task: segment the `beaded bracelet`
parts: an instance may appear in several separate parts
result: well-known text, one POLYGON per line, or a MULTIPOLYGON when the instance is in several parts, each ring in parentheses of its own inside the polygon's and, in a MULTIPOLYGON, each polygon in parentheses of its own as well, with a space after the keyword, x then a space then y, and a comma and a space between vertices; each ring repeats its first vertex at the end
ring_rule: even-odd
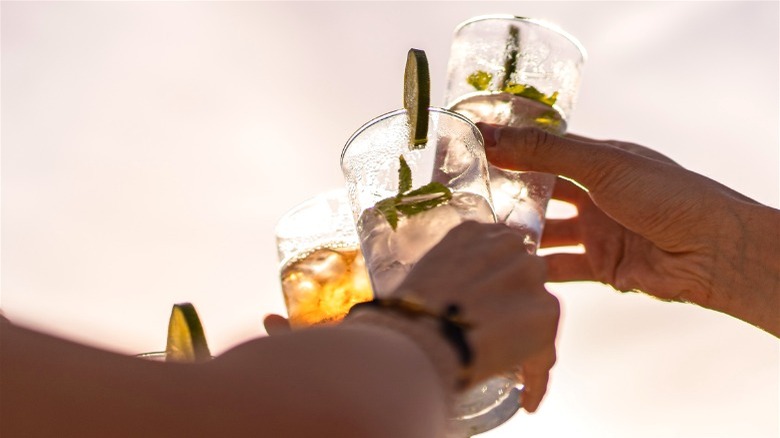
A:
POLYGON ((424 307, 421 303, 399 298, 376 298, 371 301, 356 304, 349 310, 348 317, 358 309, 385 309, 393 311, 414 319, 421 317, 426 317, 434 319, 439 323, 442 335, 456 349, 461 367, 458 386, 462 388, 468 385, 469 369, 473 361, 473 351, 466 338, 465 330, 470 329, 472 325, 461 318, 459 305, 451 304, 446 306, 445 310, 442 314, 438 314, 424 307))

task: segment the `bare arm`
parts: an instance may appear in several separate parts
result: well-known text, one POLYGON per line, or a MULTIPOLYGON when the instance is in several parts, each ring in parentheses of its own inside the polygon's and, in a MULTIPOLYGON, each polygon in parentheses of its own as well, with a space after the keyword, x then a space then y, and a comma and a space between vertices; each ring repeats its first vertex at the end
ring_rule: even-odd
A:
POLYGON ((2 395, 0 410, 0 436, 115 437, 164 436, 250 436, 431 437, 440 436, 445 414, 445 391, 428 358, 411 340, 394 332, 370 327, 341 327, 306 331, 292 335, 258 339, 238 347, 209 363, 201 365, 158 363, 110 353, 6 324, 2 328, 2 395))
POLYGON ((417 264, 395 293, 396 298, 416 300, 439 314, 450 305, 458 305, 472 327, 464 334, 475 356, 469 369, 461 369, 457 348, 444 337, 437 319, 411 318, 382 309, 362 309, 339 326, 310 329, 249 341, 208 362, 197 364, 156 363, 106 352, 3 323, 0 356, 2 395, 0 399, 0 436, 115 437, 163 436, 265 436, 277 438, 341 437, 434 438, 443 435, 448 406, 460 380, 459 371, 466 371, 476 381, 521 366, 526 374, 525 408, 535 411, 546 390, 548 373, 555 360, 555 342, 559 313, 558 300, 545 290, 543 262, 523 252, 523 237, 501 224, 479 224, 471 222, 456 227, 417 264))

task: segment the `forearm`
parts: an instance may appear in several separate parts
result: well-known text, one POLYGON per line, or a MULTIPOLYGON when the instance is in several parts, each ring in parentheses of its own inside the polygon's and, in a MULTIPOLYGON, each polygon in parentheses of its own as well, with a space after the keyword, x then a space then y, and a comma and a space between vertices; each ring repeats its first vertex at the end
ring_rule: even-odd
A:
POLYGON ((0 435, 41 437, 50 436, 153 436, 169 429, 171 407, 182 398, 173 397, 173 392, 186 387, 189 377, 161 364, 148 362, 95 349, 15 326, 3 325, 0 359, 2 394, 0 401, 0 435))
MULTIPOLYGON (((290 437, 331 436, 348 437, 411 437, 430 438, 440 436, 446 413, 445 394, 433 367, 423 351, 405 336, 386 329, 363 326, 316 328, 255 340, 231 350, 214 361, 226 374, 218 379, 232 388, 234 408, 254 417, 266 413, 261 422, 265 431, 261 436, 290 437), (242 403, 240 397, 252 399, 252 403, 242 403), (250 368, 244 373, 235 373, 240 368, 250 368), (252 388, 251 393, 246 393, 245 388, 252 388)), ((224 436, 242 436, 240 429, 224 436)), ((251 429, 249 435, 258 436, 257 429, 251 429)))
POLYGON ((445 396, 438 378, 425 354, 413 342, 401 335, 371 327, 314 329, 289 335, 251 341, 206 364, 197 365, 156 363, 101 351, 20 328, 3 326, 1 359, 3 395, 0 410, 0 436, 110 436, 114 437, 165 436, 260 436, 293 437, 327 436, 358 437, 437 437, 444 423, 445 396))
POLYGON ((725 226, 720 245, 721 250, 717 256, 713 271, 713 301, 710 307, 736 317, 765 330, 780 338, 780 211, 748 200, 735 199, 732 203, 730 226, 725 226))

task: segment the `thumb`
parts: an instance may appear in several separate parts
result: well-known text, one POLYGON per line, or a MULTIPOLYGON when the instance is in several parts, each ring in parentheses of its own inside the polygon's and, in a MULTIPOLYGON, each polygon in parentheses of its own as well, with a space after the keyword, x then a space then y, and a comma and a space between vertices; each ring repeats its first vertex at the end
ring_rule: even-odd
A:
POLYGON ((576 181, 591 191, 600 191, 614 185, 614 183, 632 174, 636 177, 636 171, 644 166, 646 159, 640 156, 605 143, 559 136, 535 127, 518 128, 482 123, 476 123, 484 137, 486 155, 491 164, 505 169, 544 172, 563 176, 576 181))
POLYGON ((575 181, 587 189, 590 197, 597 206, 613 219, 630 230, 657 243, 666 241, 671 248, 678 235, 667 235, 672 226, 676 233, 688 232, 693 219, 699 220, 707 213, 702 208, 702 177, 681 167, 673 162, 647 157, 624 149, 619 145, 578 137, 574 138, 557 136, 537 128, 517 128, 479 123, 478 127, 484 135, 486 156, 493 165, 512 170, 529 170, 560 175, 575 181))
POLYGON ((274 336, 283 334, 287 333, 291 331, 291 327, 289 321, 281 315, 273 314, 268 314, 264 319, 263 323, 266 331, 269 336, 274 336))

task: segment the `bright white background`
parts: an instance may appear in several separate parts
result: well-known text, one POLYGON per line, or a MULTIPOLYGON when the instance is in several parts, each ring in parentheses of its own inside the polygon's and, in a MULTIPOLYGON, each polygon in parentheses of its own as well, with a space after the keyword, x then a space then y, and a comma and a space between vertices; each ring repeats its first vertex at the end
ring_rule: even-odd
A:
MULTIPOLYGON (((216 354, 248 338, 264 335, 260 318, 267 312, 283 312, 273 234, 274 222, 292 205, 322 190, 343 184, 337 160, 343 143, 356 128, 374 116, 401 106, 403 65, 408 47, 423 48, 430 57, 434 104, 441 104, 451 32, 460 21, 484 13, 505 13, 549 19, 578 37, 590 53, 570 131, 595 137, 625 139, 654 147, 686 166, 777 208, 779 199, 778 102, 778 3, 737 2, 357 3, 2 3, 2 108, 2 310, 14 321, 126 354, 163 348, 171 303, 195 302, 216 354)), ((564 305, 557 363, 546 400, 537 415, 521 415, 484 437, 778 437, 778 340, 735 319, 689 305, 661 303, 640 295, 622 295, 598 284, 549 285, 564 305)))

